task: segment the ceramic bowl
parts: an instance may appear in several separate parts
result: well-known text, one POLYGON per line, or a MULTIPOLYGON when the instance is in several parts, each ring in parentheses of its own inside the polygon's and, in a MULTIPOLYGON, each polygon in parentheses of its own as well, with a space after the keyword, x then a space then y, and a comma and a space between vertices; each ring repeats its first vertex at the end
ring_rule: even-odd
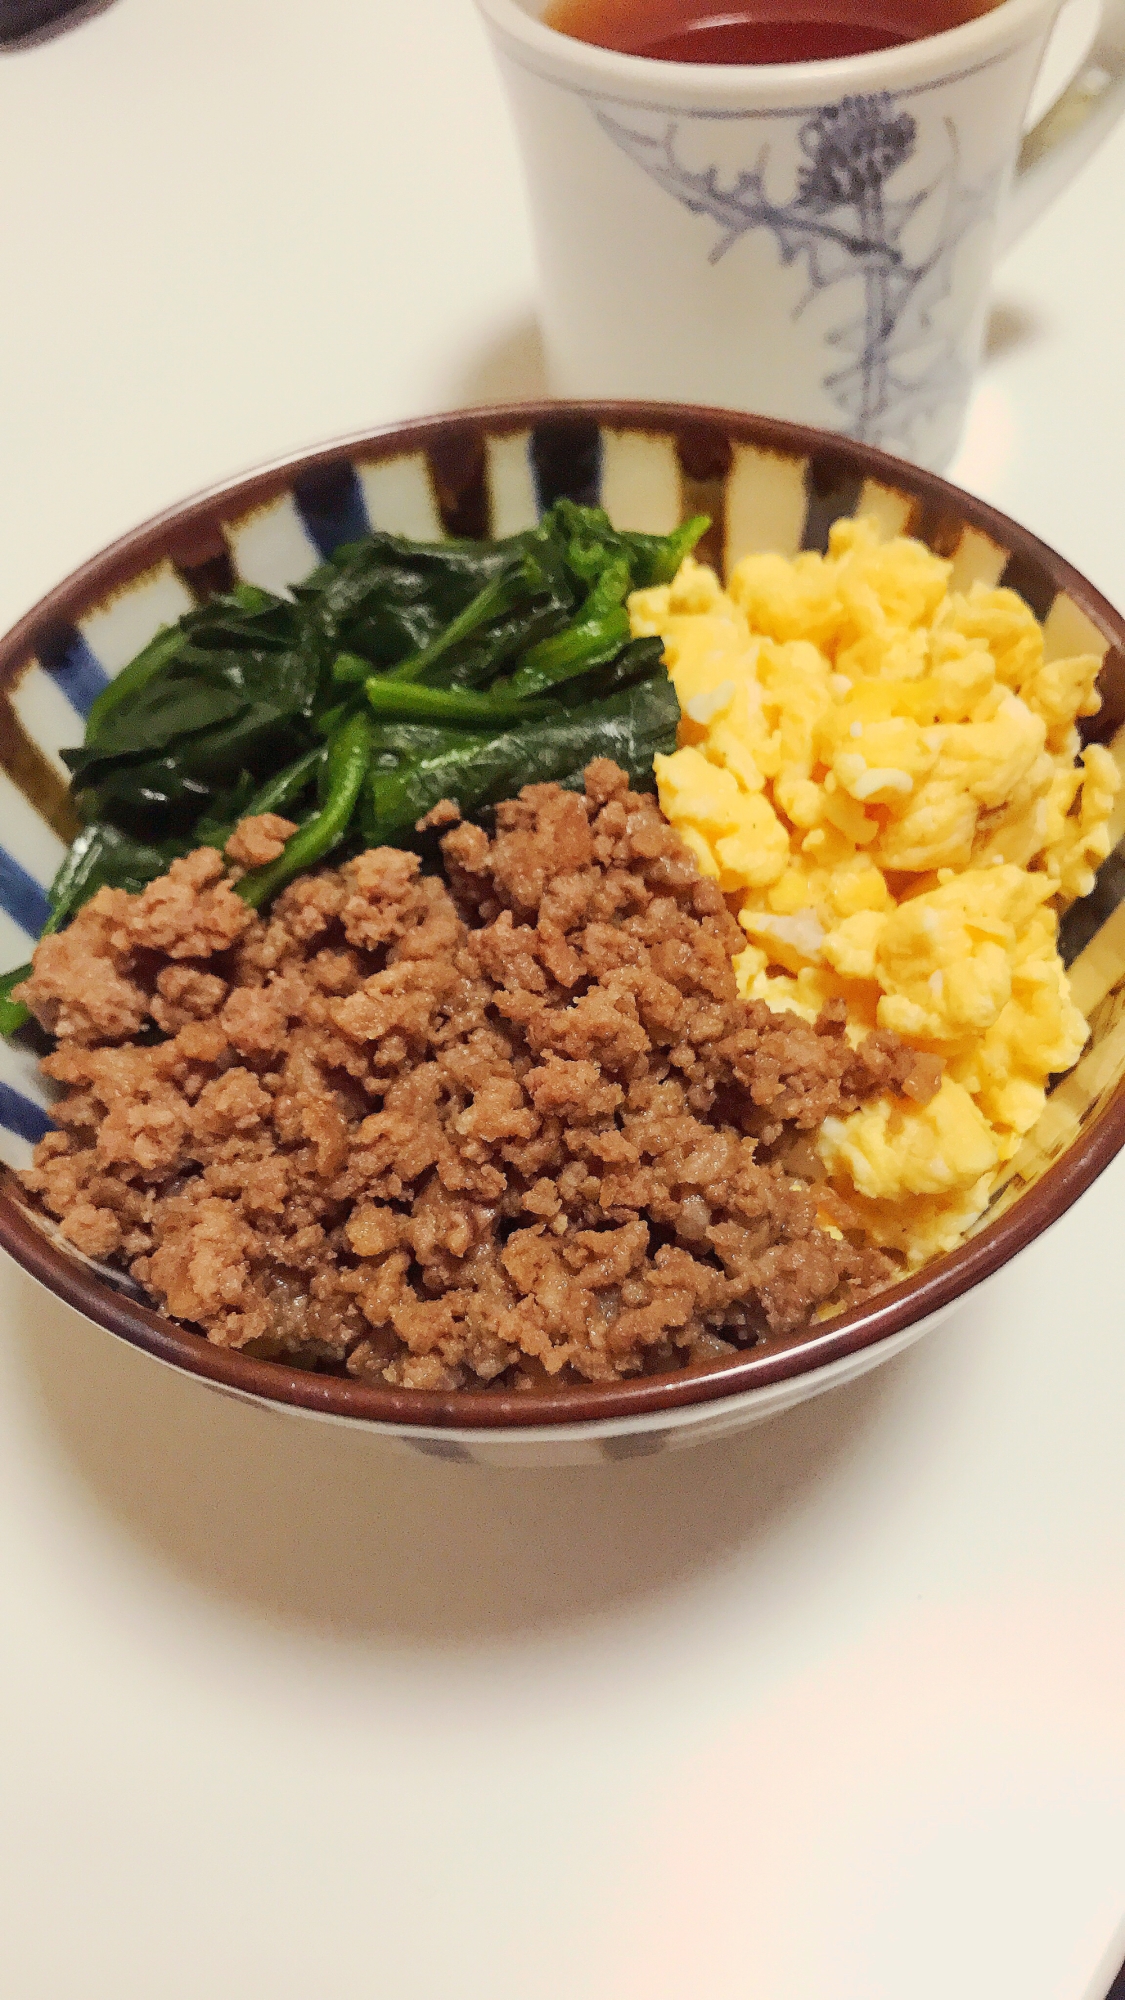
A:
MULTIPOLYGON (((663 404, 528 404, 448 415, 387 428, 270 466, 178 507, 116 543, 52 592, 0 645, 0 956, 5 967, 25 959, 46 913, 45 892, 72 831, 60 749, 79 742, 91 700, 158 628, 236 577, 276 589, 297 582, 338 545, 372 525, 417 536, 508 534, 529 524, 560 495, 604 506, 619 526, 664 531, 696 511, 713 518, 702 554, 724 570, 749 550, 824 549, 832 520, 866 510, 952 559, 955 587, 1003 582, 1019 591, 1044 623, 1049 654, 1095 650, 1102 658, 1103 707, 1091 730, 1125 760, 1125 621, 1075 570, 1018 525, 933 475, 841 438, 749 416, 663 404)), ((1076 1069, 1056 1084, 1042 1116, 974 1233, 962 1246, 870 1303, 790 1340, 771 1340, 718 1367, 546 1394, 440 1393, 381 1388, 226 1351, 143 1304, 124 1275, 85 1260, 7 1189, 0 1193, 0 1243, 28 1271, 93 1322, 214 1389, 281 1410, 353 1425, 433 1457, 503 1464, 582 1462, 649 1453, 735 1430, 879 1364, 931 1329, 1069 1207, 1125 1142, 1125 844, 1103 864, 1094 894, 1066 914, 1061 943, 1092 1038, 1076 1069)), ((0 1044, 0 1145, 8 1166, 21 1166, 49 1121, 49 1102, 31 1046, 0 1044)))

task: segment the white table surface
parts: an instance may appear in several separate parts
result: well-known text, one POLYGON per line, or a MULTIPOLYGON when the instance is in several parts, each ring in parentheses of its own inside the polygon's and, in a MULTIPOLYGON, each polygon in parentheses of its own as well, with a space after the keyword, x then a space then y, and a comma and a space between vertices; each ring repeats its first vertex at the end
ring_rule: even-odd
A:
MULTIPOLYGON (((1125 1947, 1125 1160, 1015 1267, 922 1347, 868 1378, 737 1441, 607 1469, 505 1474, 396 1459, 366 1439, 264 1415, 206 1394, 88 1326, 6 1264, 0 1272, 0 1991, 21 2000, 320 2000, 951 2000, 1099 2000, 1125 1947)), ((201 485, 289 449, 387 418, 541 389, 527 230, 506 113, 468 0, 123 0, 52 45, 0 58, 0 625, 117 532, 201 485)), ((997 274, 992 340, 957 475, 1031 525, 1125 603, 1124 129, 997 274)))

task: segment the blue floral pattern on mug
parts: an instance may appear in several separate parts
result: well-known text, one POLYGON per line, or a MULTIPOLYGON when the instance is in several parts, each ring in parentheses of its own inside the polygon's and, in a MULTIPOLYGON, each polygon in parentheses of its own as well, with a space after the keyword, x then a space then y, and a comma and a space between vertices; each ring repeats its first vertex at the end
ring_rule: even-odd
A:
POLYGON ((844 358, 822 384, 842 416, 841 430, 864 441, 909 440, 914 426, 963 393, 971 366, 962 351, 960 327, 942 327, 940 308, 950 292, 955 256, 969 230, 992 214, 1001 168, 974 187, 963 182, 956 126, 946 117, 947 163, 929 182, 902 196, 889 188, 916 155, 916 119, 889 93, 876 93, 820 106, 803 120, 798 136, 803 158, 790 199, 779 203, 766 192, 769 145, 763 146, 754 165, 725 178, 716 165, 693 171, 678 156, 679 115, 666 115, 655 132, 600 105, 592 106, 598 122, 609 138, 685 208, 718 224, 721 233, 708 254, 715 264, 748 232, 764 228, 772 234, 784 264, 805 260, 809 287, 792 316, 798 318, 815 295, 847 285, 859 300, 826 336, 844 358))

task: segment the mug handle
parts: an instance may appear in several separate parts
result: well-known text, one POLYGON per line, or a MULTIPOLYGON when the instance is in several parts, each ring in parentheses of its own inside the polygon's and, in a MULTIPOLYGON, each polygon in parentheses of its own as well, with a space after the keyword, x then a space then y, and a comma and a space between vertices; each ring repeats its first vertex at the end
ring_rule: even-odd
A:
POLYGON ((1086 162, 1125 110, 1125 0, 1105 0, 1094 41, 1076 76, 1036 124, 1024 136, 1009 200, 1000 222, 1000 255, 1019 238, 1086 162))

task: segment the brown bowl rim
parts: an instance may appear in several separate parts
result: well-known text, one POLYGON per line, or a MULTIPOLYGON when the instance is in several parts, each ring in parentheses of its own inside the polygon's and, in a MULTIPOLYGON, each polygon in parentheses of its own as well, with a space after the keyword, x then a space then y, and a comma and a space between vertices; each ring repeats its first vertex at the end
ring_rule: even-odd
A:
MULTIPOLYGON (((737 1361, 612 1385, 583 1385, 546 1393, 501 1394, 487 1389, 446 1392, 396 1389, 295 1369, 214 1346, 201 1334, 136 1302, 54 1244, 20 1201, 0 1190, 0 1245, 27 1272, 89 1319, 156 1358, 241 1395, 345 1420, 420 1429, 511 1430, 616 1421, 747 1394, 857 1356, 955 1304, 1056 1222, 1125 1146, 1125 1079, 1101 1110, 1035 1184, 971 1239, 865 1305, 850 1310, 815 1334, 764 1343, 737 1361)), ((869 445, 811 427, 708 406, 622 400, 540 400, 469 408, 379 426, 290 454, 218 484, 154 516, 84 563, 38 602, 0 641, 0 689, 30 657, 44 628, 82 616, 85 610, 171 554, 171 545, 201 525, 238 519, 285 494, 299 475, 342 461, 424 450, 453 428, 501 434, 571 418, 593 419, 601 428, 672 433, 716 426, 729 440, 791 457, 837 463, 982 531, 1011 554, 1034 558, 1117 647, 1125 647, 1125 619, 1087 579, 1047 544, 997 509, 936 475, 869 445)))

